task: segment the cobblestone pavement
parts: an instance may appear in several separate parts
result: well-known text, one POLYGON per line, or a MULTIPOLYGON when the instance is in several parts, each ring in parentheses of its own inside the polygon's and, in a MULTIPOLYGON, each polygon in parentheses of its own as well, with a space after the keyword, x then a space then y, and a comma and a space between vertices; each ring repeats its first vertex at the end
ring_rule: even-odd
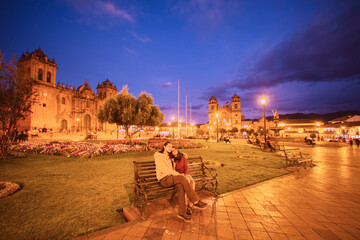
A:
POLYGON ((78 238, 77 240, 91 239, 96 240, 129 239, 241 239, 306 239, 310 240, 319 239, 360 239, 360 150, 356 147, 324 147, 318 146, 314 148, 305 148, 301 150, 312 154, 316 166, 310 169, 300 169, 288 175, 225 194, 218 198, 207 198, 203 199, 210 205, 204 211, 195 211, 190 223, 185 223, 176 217, 175 213, 167 213, 159 217, 154 217, 142 222, 128 223, 78 238))

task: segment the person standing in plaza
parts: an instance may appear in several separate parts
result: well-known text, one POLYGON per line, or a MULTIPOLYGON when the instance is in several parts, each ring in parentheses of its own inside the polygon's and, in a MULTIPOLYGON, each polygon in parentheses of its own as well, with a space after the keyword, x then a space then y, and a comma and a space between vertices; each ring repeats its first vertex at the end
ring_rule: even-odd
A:
POLYGON ((178 192, 179 210, 178 217, 182 219, 187 222, 190 222, 190 216, 186 213, 185 196, 185 192, 195 208, 203 209, 208 205, 201 201, 198 196, 194 190, 190 185, 186 177, 175 170, 175 162, 170 158, 169 154, 172 152, 173 148, 172 144, 169 142, 165 142, 164 145, 160 151, 154 154, 156 169, 156 176, 160 184, 164 187, 168 187, 175 186, 178 192))

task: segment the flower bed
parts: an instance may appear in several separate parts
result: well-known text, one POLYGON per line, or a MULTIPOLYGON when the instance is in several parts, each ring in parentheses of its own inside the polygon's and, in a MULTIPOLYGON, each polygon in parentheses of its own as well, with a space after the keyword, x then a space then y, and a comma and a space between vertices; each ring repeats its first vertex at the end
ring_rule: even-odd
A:
MULTIPOLYGON (((115 154, 127 152, 132 152, 147 151, 151 150, 160 149, 163 145, 165 141, 161 141, 157 140, 146 142, 148 141, 134 141, 130 144, 125 144, 125 140, 121 140, 117 141, 110 141, 106 143, 97 143, 99 144, 84 142, 28 142, 19 144, 12 147, 12 150, 16 151, 40 154, 54 155, 70 157, 85 157, 89 158, 91 157, 109 154, 115 154)), ((202 147, 202 145, 185 141, 172 141, 173 145, 178 148, 191 148, 202 147)))
MULTIPOLYGON (((188 141, 182 140, 174 140, 170 141, 165 139, 156 139, 152 138, 154 139, 142 140, 133 140, 131 144, 132 145, 146 145, 148 148, 153 149, 160 149, 164 144, 164 143, 168 141, 172 143, 173 146, 179 149, 199 148, 200 148, 205 146, 200 143, 196 143, 188 141)), ((125 140, 118 140, 114 141, 109 141, 106 143, 112 145, 115 144, 127 144, 129 143, 125 140)))

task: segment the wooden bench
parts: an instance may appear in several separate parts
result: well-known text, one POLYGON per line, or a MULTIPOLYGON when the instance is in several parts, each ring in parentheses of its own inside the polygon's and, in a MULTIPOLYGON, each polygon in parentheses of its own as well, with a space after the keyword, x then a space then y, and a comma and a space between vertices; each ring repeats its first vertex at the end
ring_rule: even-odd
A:
POLYGON ((274 147, 275 151, 284 151, 285 150, 285 146, 284 145, 274 144, 274 147))
POLYGON ((311 168, 312 164, 312 158, 310 154, 303 153, 298 149, 286 149, 284 151, 286 159, 286 166, 290 166, 303 165, 306 169, 306 165, 310 166, 311 168))
MULTIPOLYGON (((155 161, 133 161, 134 167, 135 197, 135 204, 139 207, 142 218, 145 219, 145 209, 146 203, 150 200, 158 198, 164 196, 172 194, 173 197, 176 192, 175 187, 170 187, 166 188, 160 185, 156 177, 156 172, 155 161)), ((216 177, 217 177, 217 171, 218 170, 206 167, 201 157, 194 158, 188 158, 188 169, 189 173, 193 178, 195 182, 196 190, 204 189, 208 185, 212 185, 212 192, 216 195, 218 194, 216 192, 218 184, 216 177)))
POLYGON ((32 139, 38 137, 38 134, 30 134, 31 138, 32 139))
POLYGON ((85 138, 85 140, 89 140, 94 139, 92 140, 97 140, 97 135, 95 134, 88 134, 85 138))
POLYGON ((248 138, 248 143, 258 147, 261 149, 264 149, 265 147, 265 143, 264 143, 260 141, 253 141, 249 139, 248 138))
POLYGON ((284 145, 280 145, 275 142, 267 142, 267 144, 266 142, 267 146, 272 152, 283 151, 285 150, 285 146, 284 145))

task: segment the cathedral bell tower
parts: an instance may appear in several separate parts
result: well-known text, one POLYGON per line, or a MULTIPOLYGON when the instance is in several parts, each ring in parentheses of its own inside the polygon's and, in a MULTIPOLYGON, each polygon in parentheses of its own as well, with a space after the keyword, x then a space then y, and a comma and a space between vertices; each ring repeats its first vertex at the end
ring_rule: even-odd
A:
POLYGON ((100 84, 98 84, 97 89, 97 97, 101 99, 106 99, 108 97, 115 96, 117 94, 117 90, 116 85, 114 87, 113 83, 110 82, 108 78, 107 77, 106 81, 105 81, 100 84))
POLYGON ((35 79, 43 84, 55 87, 56 85, 56 72, 58 68, 54 57, 52 60, 48 58, 48 56, 42 51, 40 47, 31 53, 27 52, 22 54, 19 61, 25 68, 25 72, 27 70, 31 77, 35 79))
POLYGON ((241 101, 239 96, 235 93, 231 99, 231 103, 232 117, 232 124, 234 125, 241 124, 241 118, 242 120, 241 113, 242 113, 241 106, 241 101))
POLYGON ((215 98, 213 94, 212 97, 209 99, 208 108, 209 123, 211 123, 215 121, 217 121, 216 114, 218 112, 219 108, 218 102, 216 98, 215 98))

